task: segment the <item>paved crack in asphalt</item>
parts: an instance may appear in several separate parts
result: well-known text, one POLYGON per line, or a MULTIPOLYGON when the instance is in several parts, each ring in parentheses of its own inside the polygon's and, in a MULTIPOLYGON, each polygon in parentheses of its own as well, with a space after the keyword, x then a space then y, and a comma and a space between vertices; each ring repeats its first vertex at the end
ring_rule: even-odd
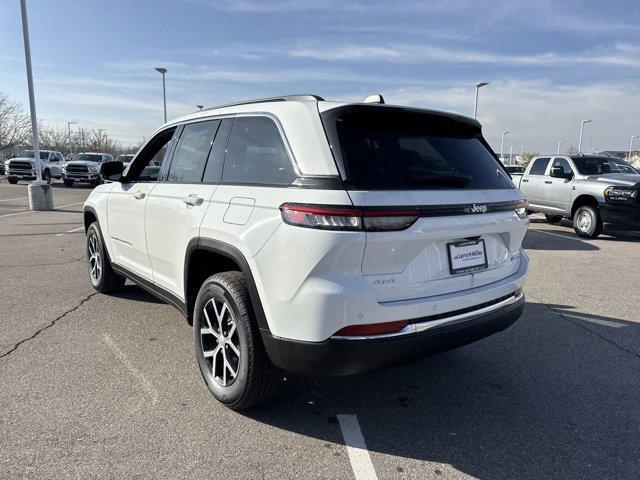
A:
POLYGON ((63 319, 64 317, 80 308, 86 302, 99 293, 100 292, 95 292, 90 294, 84 298, 76 305, 70 309, 66 311, 54 319, 47 325, 37 330, 34 334, 29 337, 18 342, 6 352, 0 355, 0 360, 8 356, 18 349, 22 345, 29 341, 34 339, 38 336, 44 331, 52 327, 59 321, 63 319))
POLYGON ((552 308, 550 305, 546 304, 546 307, 552 312, 558 315, 563 319, 573 324, 586 331, 591 333, 602 340, 612 345, 621 351, 628 353, 634 356, 638 359, 640 359, 640 354, 621 345, 603 335, 596 331, 576 321, 570 317, 563 314, 563 313, 552 308))
POLYGON ((87 257, 84 255, 79 258, 63 262, 52 263, 32 264, 20 264, 0 265, 0 268, 6 268, 27 267, 33 267, 50 266, 54 266, 70 264, 75 263, 82 260, 87 257))

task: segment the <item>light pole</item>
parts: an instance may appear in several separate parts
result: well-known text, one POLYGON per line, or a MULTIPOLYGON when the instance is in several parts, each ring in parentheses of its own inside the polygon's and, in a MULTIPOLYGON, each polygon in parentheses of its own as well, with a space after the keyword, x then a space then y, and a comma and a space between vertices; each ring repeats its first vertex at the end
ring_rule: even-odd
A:
POLYGON ((67 122, 68 128, 68 134, 69 152, 70 154, 73 153, 73 149, 71 141, 71 128, 70 128, 72 124, 76 124, 78 122, 73 122, 73 121, 71 122, 67 122))
POLYGON ((578 153, 581 153, 581 149, 583 136, 584 125, 587 123, 590 123, 594 121, 592 120, 583 120, 582 122, 581 120, 581 125, 580 132, 578 149, 578 153))
POLYGON ((633 147, 634 139, 640 137, 637 135, 632 135, 631 137, 629 151, 628 163, 631 163, 631 159, 633 147))
POLYGON ((561 146, 561 145, 566 142, 562 140, 561 139, 558 143, 557 150, 557 154, 560 154, 561 146))
POLYGON ((506 131, 502 133, 502 137, 500 151, 500 160, 502 163, 503 159, 503 151, 505 136, 509 133, 511 133, 508 131, 506 131))
POLYGON ((509 161, 509 165, 512 165, 513 150, 515 146, 515 145, 512 144, 510 147, 510 154, 509 161))
POLYGON ((489 82, 480 82, 475 85, 475 93, 474 114, 474 119, 477 118, 478 102, 478 95, 479 89, 485 86, 489 85, 489 82))
POLYGON ((20 3, 26 68, 32 132, 32 136, 36 174, 36 181, 28 186, 28 193, 30 210, 53 210, 53 196, 51 186, 43 183, 39 147, 39 139, 37 127, 37 123, 31 57, 26 0, 21 0, 20 3))
POLYGON ((155 70, 159 72, 162 76, 163 90, 163 97, 164 117, 164 121, 166 124, 167 120, 167 116, 166 99, 166 93, 165 74, 167 73, 167 69, 163 67, 156 67, 155 70))
POLYGON ((200 111, 204 109, 202 108, 205 106, 201 105, 196 105, 196 106, 200 111))

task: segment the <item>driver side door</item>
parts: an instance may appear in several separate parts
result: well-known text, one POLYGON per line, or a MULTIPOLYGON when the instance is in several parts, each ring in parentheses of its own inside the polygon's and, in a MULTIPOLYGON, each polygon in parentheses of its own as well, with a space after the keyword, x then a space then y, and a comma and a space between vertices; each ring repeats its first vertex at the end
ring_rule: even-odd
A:
POLYGON ((159 133, 150 140, 141 151, 127 171, 127 175, 121 181, 116 183, 110 192, 107 207, 107 218, 109 229, 109 240, 111 248, 113 263, 148 281, 152 281, 153 277, 151 264, 147 251, 147 244, 145 230, 145 210, 148 197, 157 184, 157 180, 163 173, 163 167, 170 151, 173 137, 176 129, 172 127, 159 133))
POLYGON ((573 180, 575 176, 573 169, 569 163, 565 158, 557 157, 554 159, 543 184, 542 187, 545 190, 544 195, 548 200, 548 208, 566 214, 571 212, 571 190, 574 185, 573 180), (550 177, 552 167, 562 167, 566 174, 570 173, 574 174, 570 179, 566 178, 550 177))

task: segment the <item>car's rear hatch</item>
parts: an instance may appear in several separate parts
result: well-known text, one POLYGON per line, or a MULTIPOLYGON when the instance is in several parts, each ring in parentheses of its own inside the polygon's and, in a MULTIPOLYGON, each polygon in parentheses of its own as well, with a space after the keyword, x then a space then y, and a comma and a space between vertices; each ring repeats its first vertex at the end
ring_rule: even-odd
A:
POLYGON ((516 209, 522 208, 523 197, 513 185, 482 137, 479 125, 475 121, 435 112, 402 108, 358 105, 339 108, 322 113, 323 122, 345 185, 354 205, 366 211, 377 210, 392 215, 395 209, 399 216, 412 217, 414 221, 408 228, 382 231, 366 231, 366 243, 361 270, 380 302, 409 300, 463 291, 497 281, 515 273, 519 266, 519 252, 527 223, 516 215, 516 209))

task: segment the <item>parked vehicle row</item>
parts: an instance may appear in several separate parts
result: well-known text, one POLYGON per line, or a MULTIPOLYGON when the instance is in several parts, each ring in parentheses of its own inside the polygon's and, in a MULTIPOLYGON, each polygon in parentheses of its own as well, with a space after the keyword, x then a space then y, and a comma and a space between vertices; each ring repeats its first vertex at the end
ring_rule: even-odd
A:
MULTIPOLYGON (((35 155, 33 150, 25 150, 17 157, 4 161, 5 174, 9 183, 15 184, 20 180, 34 180, 37 178, 36 173, 36 164, 35 155)), ((50 182, 52 178, 62 178, 62 171, 63 157, 60 152, 47 150, 39 150, 42 179, 46 182, 50 182)))
POLYGON ((613 157, 588 155, 553 155, 536 157, 531 161, 523 175, 519 178, 512 176, 514 181, 528 200, 530 212, 539 212, 544 214, 549 222, 558 223, 564 218, 571 219, 577 235, 587 238, 596 238, 602 233, 604 223, 640 228, 640 173, 624 161, 613 157))
POLYGON ((329 102, 315 96, 294 96, 247 102, 198 112, 167 123, 152 136, 126 170, 122 162, 102 163, 101 172, 108 182, 93 189, 84 206, 89 277, 95 289, 106 294, 122 287, 127 277, 179 309, 193 324, 196 360, 208 388, 219 401, 233 409, 247 408, 275 395, 286 371, 317 375, 349 375, 403 363, 478 340, 508 327, 520 316, 524 303, 523 285, 529 262, 521 246, 528 224, 524 196, 514 186, 482 136, 480 124, 473 119, 442 112, 384 105, 329 102))

